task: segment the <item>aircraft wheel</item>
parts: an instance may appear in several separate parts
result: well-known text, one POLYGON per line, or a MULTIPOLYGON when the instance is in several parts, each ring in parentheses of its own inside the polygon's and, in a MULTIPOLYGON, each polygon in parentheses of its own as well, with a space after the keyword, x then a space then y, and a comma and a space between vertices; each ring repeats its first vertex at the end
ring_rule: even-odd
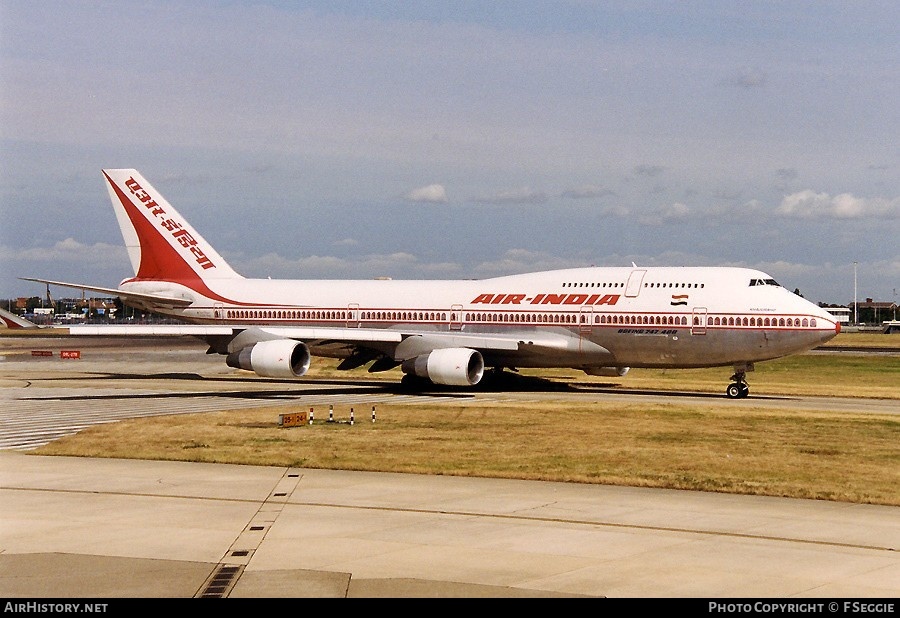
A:
POLYGON ((726 392, 726 397, 733 399, 741 398, 742 396, 746 396, 746 392, 749 392, 749 389, 742 389, 740 384, 735 382, 728 385, 726 392))
POLYGON ((749 394, 749 386, 745 384, 741 384, 740 387, 740 391, 739 398, 744 398, 748 396, 749 394))

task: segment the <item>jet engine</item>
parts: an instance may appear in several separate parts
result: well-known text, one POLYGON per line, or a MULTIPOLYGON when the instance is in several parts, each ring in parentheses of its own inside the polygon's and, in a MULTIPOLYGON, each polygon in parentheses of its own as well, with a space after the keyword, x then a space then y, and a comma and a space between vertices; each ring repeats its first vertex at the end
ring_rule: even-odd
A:
POLYGON ((263 377, 284 378, 296 378, 304 375, 310 366, 311 356, 308 348, 304 343, 289 339, 279 339, 259 342, 227 355, 226 364, 231 367, 252 371, 263 377))
POLYGON ((431 380, 434 384, 458 386, 469 386, 477 384, 482 378, 484 371, 484 363, 482 355, 476 350, 465 348, 446 348, 434 350, 428 353, 403 361, 401 368, 404 373, 411 374, 431 380))
POLYGON ((590 367, 584 369, 584 372, 589 375, 607 377, 621 377, 626 375, 630 368, 628 367, 590 367))

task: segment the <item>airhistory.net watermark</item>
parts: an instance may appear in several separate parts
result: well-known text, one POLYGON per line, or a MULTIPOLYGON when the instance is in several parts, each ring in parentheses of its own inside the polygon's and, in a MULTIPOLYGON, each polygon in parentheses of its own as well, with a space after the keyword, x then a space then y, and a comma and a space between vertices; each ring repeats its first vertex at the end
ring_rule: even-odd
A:
POLYGON ((48 602, 37 602, 33 601, 23 602, 15 602, 7 601, 3 606, 3 613, 106 613, 109 603, 70 603, 48 602))

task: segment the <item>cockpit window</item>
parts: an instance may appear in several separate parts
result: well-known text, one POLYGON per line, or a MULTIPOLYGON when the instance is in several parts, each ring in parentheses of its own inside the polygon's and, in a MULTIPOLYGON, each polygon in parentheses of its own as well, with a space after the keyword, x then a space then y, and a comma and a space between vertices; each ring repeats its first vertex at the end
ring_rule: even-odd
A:
POLYGON ((766 285, 779 286, 779 284, 773 279, 751 279, 749 284, 751 287, 756 286, 766 285))

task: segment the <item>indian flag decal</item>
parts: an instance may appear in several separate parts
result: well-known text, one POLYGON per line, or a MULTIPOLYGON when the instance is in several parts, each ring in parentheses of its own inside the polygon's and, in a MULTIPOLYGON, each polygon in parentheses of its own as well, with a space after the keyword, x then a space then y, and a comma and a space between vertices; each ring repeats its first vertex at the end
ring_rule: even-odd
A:
POLYGON ((682 295, 672 295, 672 299, 670 304, 673 306, 678 306, 687 305, 688 295, 684 294, 682 295))

